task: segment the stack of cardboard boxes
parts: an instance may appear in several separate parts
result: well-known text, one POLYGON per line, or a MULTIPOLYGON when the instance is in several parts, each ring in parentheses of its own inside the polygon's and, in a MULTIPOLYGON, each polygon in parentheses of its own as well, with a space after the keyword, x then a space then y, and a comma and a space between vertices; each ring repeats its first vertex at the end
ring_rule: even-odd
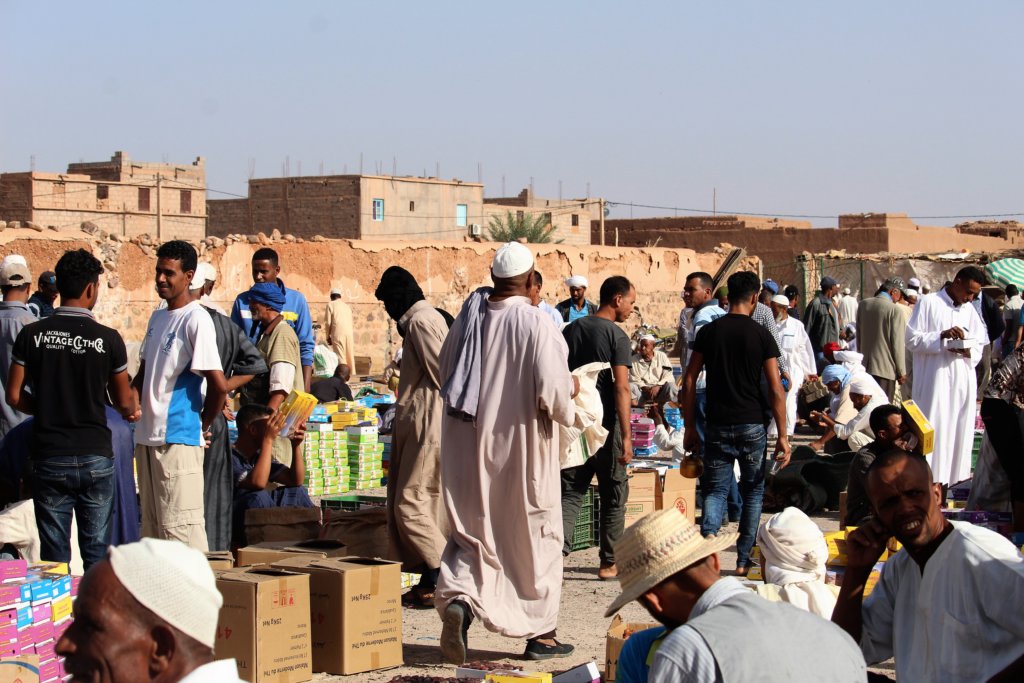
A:
MULTIPOLYGON (((23 560, 0 561, 0 659, 19 661, 28 673, 38 669, 38 677, 25 676, 19 680, 49 682, 62 680, 65 676, 62 658, 57 657, 55 650, 57 642, 72 622, 72 606, 81 577, 69 577, 67 564, 60 563, 28 564, 23 560)), ((6 672, 10 673, 21 666, 12 664, 6 672)), ((11 680, 18 680, 20 673, 12 675, 11 680)))
POLYGON ((625 522, 627 527, 645 515, 651 512, 675 507, 692 522, 695 518, 696 480, 683 477, 679 468, 660 467, 638 467, 630 469, 629 492, 627 501, 625 522))
MULTIPOLYGON (((310 495, 317 496, 340 494, 355 488, 370 488, 359 476, 364 473, 360 467, 351 468, 352 450, 349 427, 371 430, 376 435, 377 412, 375 408, 369 408, 353 402, 338 402, 319 405, 314 408, 309 418, 303 449, 306 467, 305 485, 310 495), (358 427, 364 423, 370 423, 372 427, 358 427)), ((383 469, 378 458, 375 485, 379 487, 383 469)), ((357 439, 355 451, 359 452, 359 442, 357 439)))

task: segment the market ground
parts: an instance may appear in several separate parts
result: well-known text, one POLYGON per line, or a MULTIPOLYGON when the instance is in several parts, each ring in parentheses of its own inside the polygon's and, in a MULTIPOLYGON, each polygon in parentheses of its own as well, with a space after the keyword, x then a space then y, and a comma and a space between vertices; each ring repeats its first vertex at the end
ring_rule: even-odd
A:
MULTIPOLYGON (((468 633, 470 662, 482 660, 505 662, 533 671, 559 671, 594 660, 603 672, 605 656, 605 638, 610 620, 603 616, 606 608, 619 593, 619 581, 602 581, 597 578, 598 560, 597 547, 571 554, 565 561, 558 632, 558 640, 575 645, 575 652, 570 657, 542 662, 528 662, 521 659, 526 641, 509 639, 489 632, 477 622, 473 623, 468 633)), ((437 611, 403 609, 404 666, 349 676, 315 675, 313 680, 318 683, 349 681, 386 682, 399 675, 454 676, 455 667, 442 662, 439 647, 441 624, 437 611)), ((620 612, 626 621, 648 622, 653 620, 635 601, 620 612)), ((837 512, 825 512, 813 517, 823 531, 833 531, 839 528, 837 512)), ((723 575, 732 574, 736 564, 735 547, 722 554, 723 575)), ((894 677, 891 665, 871 669, 894 677)), ((798 437, 794 441, 794 445, 808 442, 812 439, 798 437)), ((737 531, 737 524, 727 524, 725 531, 737 531)))

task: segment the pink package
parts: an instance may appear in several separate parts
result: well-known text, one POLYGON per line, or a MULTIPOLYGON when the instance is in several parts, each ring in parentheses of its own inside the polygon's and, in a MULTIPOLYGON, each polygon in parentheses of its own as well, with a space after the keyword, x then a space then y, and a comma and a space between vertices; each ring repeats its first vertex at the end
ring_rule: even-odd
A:
POLYGON ((34 625, 30 627, 33 633, 33 642, 38 643, 54 639, 54 626, 52 622, 47 621, 34 625))
POLYGON ((43 622, 52 620, 52 612, 51 603, 45 603, 33 607, 33 623, 38 624, 43 622))
POLYGON ((27 562, 24 560, 5 560, 0 562, 0 580, 4 581, 17 578, 23 578, 27 576, 27 562))
POLYGON ((56 659, 50 659, 52 660, 40 664, 40 680, 45 681, 58 680, 60 677, 60 667, 56 659))
POLYGON ((35 651, 41 662, 56 658, 55 649, 55 643, 52 639, 35 645, 35 651))

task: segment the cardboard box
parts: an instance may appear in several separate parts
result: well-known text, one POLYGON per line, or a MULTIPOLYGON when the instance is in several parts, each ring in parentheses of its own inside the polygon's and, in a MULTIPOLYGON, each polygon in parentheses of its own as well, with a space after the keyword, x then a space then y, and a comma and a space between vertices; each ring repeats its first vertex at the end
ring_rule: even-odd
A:
POLYGON ((606 637, 606 653, 604 681, 608 683, 615 681, 615 674, 619 656, 624 645, 629 636, 636 632, 660 626, 660 624, 643 622, 625 622, 620 615, 615 615, 609 627, 606 637))
POLYGON ((655 500, 661 488, 660 475, 656 469, 649 469, 633 468, 629 477, 629 496, 631 500, 655 500))
POLYGON ((348 555, 345 545, 339 541, 328 539, 313 539, 302 541, 271 541, 247 546, 236 550, 238 567, 260 564, 271 564, 291 557, 308 555, 319 558, 340 557, 348 555))
POLYGON ((695 522, 696 494, 696 488, 697 480, 684 477, 678 468, 667 470, 659 488, 656 492, 656 509, 660 510, 675 507, 691 522, 695 522))
POLYGON ((581 665, 557 675, 553 676, 552 683, 600 683, 601 679, 597 664, 594 661, 581 665))
POLYGON ((632 468, 629 480, 629 492, 626 505, 625 522, 627 527, 650 512, 674 507, 678 509, 691 521, 695 519, 696 497, 696 479, 690 479, 683 476, 678 468, 665 470, 664 476, 656 469, 632 468))
POLYGON ((654 500, 633 500, 632 494, 627 501, 625 507, 625 528, 630 526, 644 516, 656 510, 656 505, 654 500))
POLYGON ((36 655, 22 655, 0 661, 0 683, 38 683, 42 680, 40 676, 40 658, 36 655))
POLYGON ((309 578, 306 574, 261 567, 248 569, 236 569, 220 573, 215 582, 224 599, 217 626, 215 649, 218 658, 234 658, 238 665, 239 677, 251 683, 301 683, 312 679, 310 635, 309 578))
POLYGON ((402 645, 401 564, 385 560, 350 557, 324 559, 300 555, 275 563, 274 567, 309 575, 313 671, 345 675, 402 665, 402 645))
POLYGON ((205 553, 211 568, 215 571, 219 571, 228 570, 234 568, 234 556, 228 551, 214 551, 205 553))
POLYGON ((902 402, 902 409, 903 417, 909 429, 915 436, 918 442, 912 452, 922 456, 932 453, 934 445, 934 429, 915 402, 911 400, 902 402))

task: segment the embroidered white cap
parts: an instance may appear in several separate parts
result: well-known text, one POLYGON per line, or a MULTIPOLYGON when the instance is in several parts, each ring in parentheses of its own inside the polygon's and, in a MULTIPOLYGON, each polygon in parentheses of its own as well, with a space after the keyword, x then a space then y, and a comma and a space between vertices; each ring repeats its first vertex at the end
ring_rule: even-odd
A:
POLYGON ((511 278, 528 272, 534 265, 534 255, 526 246, 519 242, 509 242, 499 248, 493 260, 491 269, 495 278, 511 278))
POLYGON ((111 547, 108 552, 109 561, 115 575, 123 586, 136 600, 170 625, 199 642, 213 648, 219 613, 223 600, 217 587, 213 572, 204 554, 178 541, 144 538, 139 542, 111 547))
POLYGON ((565 280, 565 284, 569 287, 576 287, 587 288, 589 285, 587 278, 581 275, 575 275, 570 277, 565 280))

